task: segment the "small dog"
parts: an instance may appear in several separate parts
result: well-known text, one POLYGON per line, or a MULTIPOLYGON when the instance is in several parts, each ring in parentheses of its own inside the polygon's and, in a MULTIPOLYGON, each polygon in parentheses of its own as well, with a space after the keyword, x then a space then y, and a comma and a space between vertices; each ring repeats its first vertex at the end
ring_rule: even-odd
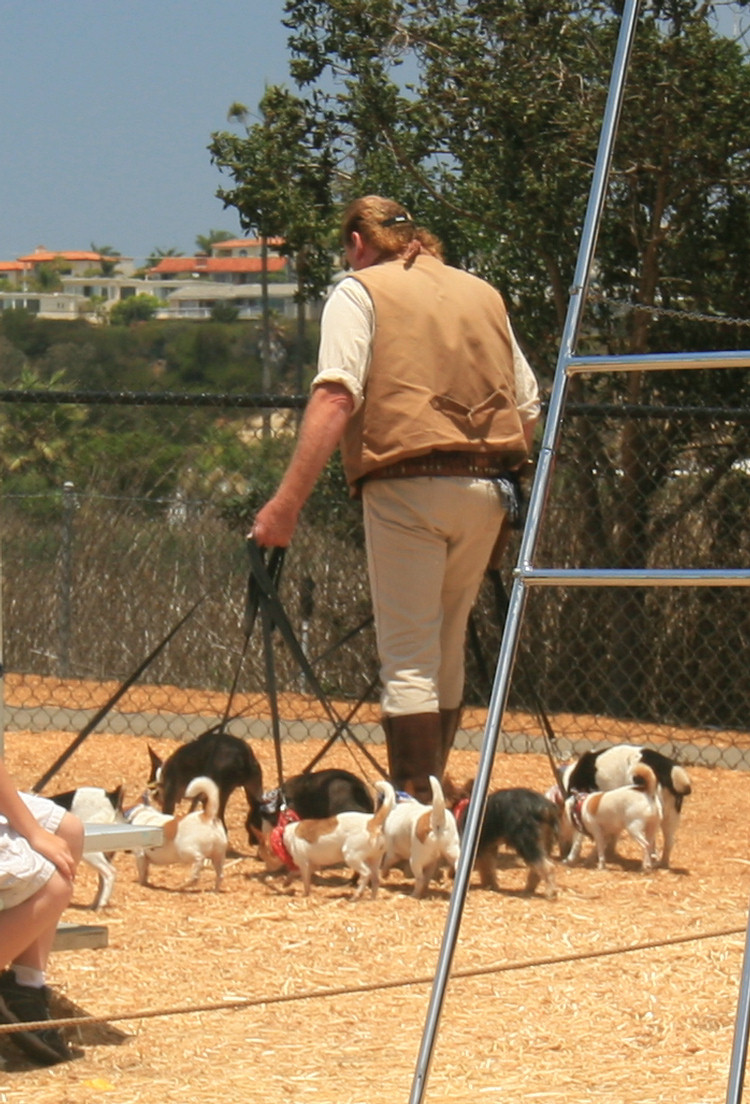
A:
MULTIPOLYGON (((504 844, 516 852, 529 869, 524 893, 532 894, 541 881, 544 885, 544 896, 552 900, 557 894, 554 864, 550 856, 559 832, 560 815, 557 806, 548 798, 529 789, 520 787, 497 790, 489 794, 478 841, 475 867, 479 874, 481 887, 497 890, 497 858, 499 845, 504 844)), ((469 801, 473 788, 473 780, 458 791, 447 778, 444 784, 446 795, 453 808, 461 837, 464 833, 469 801)))
POLYGON ((384 823, 395 804, 395 792, 389 782, 379 781, 374 785, 383 799, 377 812, 346 811, 324 819, 293 819, 296 814, 283 814, 278 825, 269 832, 254 831, 262 858, 268 870, 273 871, 286 867, 288 871, 287 883, 296 870, 300 872, 305 896, 310 894, 312 875, 319 868, 343 863, 359 878, 353 899, 360 898, 369 884, 373 899, 378 895, 380 865, 385 851, 384 823))
POLYGON ((399 802, 388 816, 385 823, 386 851, 383 866, 384 876, 396 864, 408 861, 415 879, 412 897, 423 898, 431 879, 436 873, 441 862, 446 862, 454 872, 459 855, 460 846, 458 829, 453 815, 447 808, 442 788, 436 776, 429 776, 433 802, 429 806, 412 799, 399 802))
POLYGON ((214 781, 219 791, 219 817, 225 826, 225 813, 227 802, 234 789, 242 786, 251 810, 260 801, 263 790, 261 767, 251 748, 244 740, 214 728, 209 730, 175 750, 165 761, 148 746, 151 768, 148 787, 164 813, 173 814, 177 804, 185 794, 189 782, 196 777, 208 777, 214 781))
POLYGON ((220 795, 216 784, 211 778, 198 776, 190 782, 185 791, 185 798, 191 799, 203 797, 205 808, 195 810, 183 816, 169 816, 148 804, 148 794, 144 795, 146 799, 125 812, 125 819, 132 824, 155 824, 163 827, 165 839, 162 844, 135 852, 139 880, 142 885, 147 885, 150 865, 190 864, 192 868, 186 886, 197 883, 204 862, 210 861, 215 871, 215 891, 219 892, 227 848, 227 834, 219 815, 220 795))
POLYGON ((584 832, 595 841, 599 871, 604 869, 607 844, 614 843, 624 830, 643 849, 642 871, 651 871, 656 854, 656 836, 662 813, 661 804, 657 791, 657 779, 653 770, 643 762, 632 768, 632 784, 618 788, 586 794, 573 792, 565 799, 563 815, 570 820, 574 828, 573 844, 565 862, 570 865, 579 858, 584 832))
POLYGON ((296 814, 299 819, 325 819, 346 811, 374 812, 374 800, 365 782, 355 774, 343 769, 331 768, 313 772, 302 773, 287 779, 283 786, 264 794, 261 802, 251 806, 246 819, 246 828, 251 844, 257 836, 253 830, 268 830, 278 824, 281 809, 286 809, 296 814))
POLYGON ((599 751, 586 751, 578 761, 563 768, 564 793, 605 791, 629 785, 634 781, 634 769, 642 763, 650 767, 657 779, 659 796, 662 810, 660 825, 663 839, 663 844, 660 865, 668 869, 684 800, 691 792, 691 782, 686 770, 674 760, 650 748, 631 745, 618 745, 599 751))
MULTIPOLYGON (((123 785, 111 791, 107 791, 100 787, 85 786, 51 796, 51 800, 77 816, 83 823, 106 824, 124 822, 122 811, 123 785)), ((95 910, 107 906, 110 901, 116 878, 116 870, 108 855, 102 852, 91 852, 83 854, 83 860, 96 870, 98 878, 98 889, 91 907, 95 910)))

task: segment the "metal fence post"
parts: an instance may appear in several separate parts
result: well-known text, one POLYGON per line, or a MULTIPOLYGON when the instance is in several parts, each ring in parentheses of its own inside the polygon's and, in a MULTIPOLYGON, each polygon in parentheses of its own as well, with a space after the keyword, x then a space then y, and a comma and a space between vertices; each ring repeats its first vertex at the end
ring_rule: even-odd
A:
POLYGON ((58 635, 58 673, 61 678, 68 678, 70 674, 70 654, 72 621, 71 617, 72 599, 73 519, 75 505, 74 484, 67 480, 63 485, 63 502, 61 548, 61 584, 58 635))

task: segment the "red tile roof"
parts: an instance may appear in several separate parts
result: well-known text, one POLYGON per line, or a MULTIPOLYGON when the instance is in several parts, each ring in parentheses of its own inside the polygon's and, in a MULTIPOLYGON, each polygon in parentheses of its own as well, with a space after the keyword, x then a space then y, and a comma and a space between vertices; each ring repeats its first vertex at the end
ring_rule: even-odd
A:
MULTIPOLYGON (((261 273, 263 265, 261 257, 166 257, 161 259, 157 265, 149 269, 149 273, 162 275, 188 273, 209 274, 226 273, 261 273)), ((269 256, 266 263, 267 271, 271 273, 282 272, 286 267, 287 261, 282 257, 269 256)))
MULTIPOLYGON (((241 238, 239 239, 230 239, 223 241, 213 243, 212 248, 217 250, 236 249, 247 247, 254 247, 259 248, 262 244, 261 239, 255 238, 241 238)), ((267 238, 266 243, 270 247, 281 245, 284 239, 279 237, 267 238)))
POLYGON ((101 253, 90 251, 51 251, 39 245, 33 253, 18 257, 18 261, 31 264, 35 264, 51 262, 59 258, 69 261, 88 261, 94 263, 99 262, 102 258, 101 253))

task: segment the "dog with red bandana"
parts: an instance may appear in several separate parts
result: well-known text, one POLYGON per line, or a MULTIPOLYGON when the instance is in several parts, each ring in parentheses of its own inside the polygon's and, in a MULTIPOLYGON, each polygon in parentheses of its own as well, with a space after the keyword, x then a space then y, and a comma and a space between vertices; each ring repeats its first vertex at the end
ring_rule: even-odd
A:
POLYGON ((277 826, 269 831, 252 830, 267 870, 274 872, 286 867, 288 884, 297 872, 301 877, 304 895, 310 895, 313 873, 319 869, 344 863, 358 878, 354 898, 360 898, 369 885, 373 899, 377 896, 381 864, 386 846, 384 824, 395 803, 395 792, 389 782, 379 781, 374 785, 383 799, 375 813, 347 811, 323 819, 299 819, 296 814, 282 811, 277 826))

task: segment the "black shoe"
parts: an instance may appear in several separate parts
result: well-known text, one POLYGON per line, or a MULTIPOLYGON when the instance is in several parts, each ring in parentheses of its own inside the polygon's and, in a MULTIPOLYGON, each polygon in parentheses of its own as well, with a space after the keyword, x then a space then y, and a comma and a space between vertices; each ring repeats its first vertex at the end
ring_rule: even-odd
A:
MULTIPOLYGON (((49 1020, 49 990, 19 985, 11 971, 6 971, 0 977, 0 1023, 26 1023, 49 1020)), ((33 1060, 41 1065, 50 1065, 71 1059, 72 1055, 60 1032, 54 1027, 14 1031, 8 1037, 33 1060)))

